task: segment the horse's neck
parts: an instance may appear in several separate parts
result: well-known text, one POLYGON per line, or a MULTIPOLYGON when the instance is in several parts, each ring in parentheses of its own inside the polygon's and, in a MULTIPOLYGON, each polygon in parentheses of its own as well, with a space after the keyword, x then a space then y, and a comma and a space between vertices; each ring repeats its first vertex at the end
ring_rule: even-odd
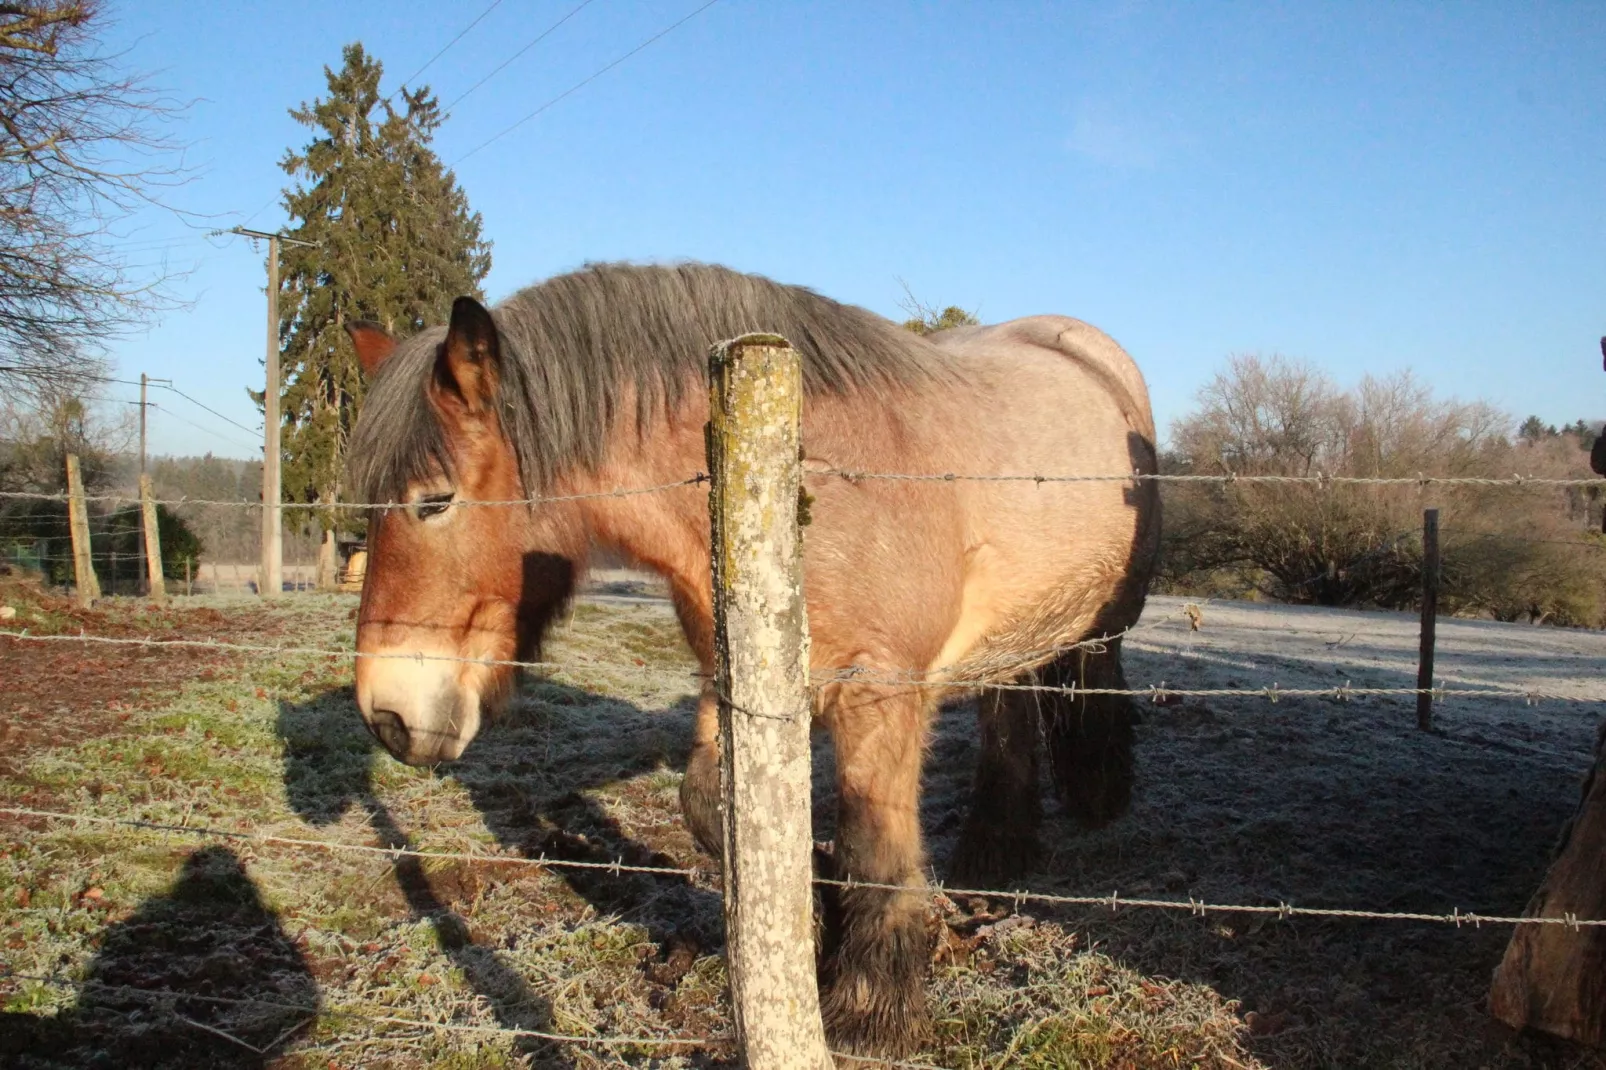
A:
POLYGON ((689 483, 706 465, 701 421, 693 415, 674 424, 657 423, 618 445, 598 472, 565 480, 562 494, 595 495, 575 502, 583 514, 592 549, 614 554, 661 574, 678 590, 706 589, 709 581, 709 542, 706 483, 689 483))

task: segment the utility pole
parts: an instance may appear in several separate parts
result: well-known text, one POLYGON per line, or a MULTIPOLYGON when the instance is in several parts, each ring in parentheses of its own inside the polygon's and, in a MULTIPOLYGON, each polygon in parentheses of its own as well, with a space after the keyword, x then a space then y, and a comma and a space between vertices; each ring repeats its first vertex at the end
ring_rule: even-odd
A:
POLYGON ((278 318, 277 301, 279 286, 279 243, 315 248, 316 244, 279 234, 234 227, 230 232, 245 237, 267 240, 269 244, 267 302, 266 383, 264 401, 263 525, 262 530, 259 593, 264 598, 278 598, 282 592, 282 544, 280 456, 280 403, 278 318))
POLYGON ((172 380, 153 378, 142 372, 140 381, 139 420, 139 473, 143 476, 147 471, 147 386, 152 383, 162 386, 172 386, 172 380))

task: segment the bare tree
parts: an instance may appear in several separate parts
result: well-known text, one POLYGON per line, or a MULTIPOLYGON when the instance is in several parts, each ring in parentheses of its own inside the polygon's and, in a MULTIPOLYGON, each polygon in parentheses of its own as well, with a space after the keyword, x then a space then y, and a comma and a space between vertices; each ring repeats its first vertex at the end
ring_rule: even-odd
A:
POLYGON ((925 304, 917 298, 906 281, 898 279, 906 298, 898 303, 908 317, 901 326, 916 334, 927 335, 952 328, 979 325, 980 321, 974 311, 951 305, 940 309, 925 304))
MULTIPOLYGON (((1443 512, 1445 576, 1440 605, 1447 611, 1572 624, 1606 624, 1606 542, 1598 537, 1601 504, 1582 490, 1334 485, 1167 484, 1162 585, 1181 592, 1236 595, 1253 592, 1287 601, 1406 608, 1420 592, 1422 508, 1432 504, 1443 512)), ((1418 476, 1588 476, 1586 440, 1576 431, 1510 439, 1511 419, 1485 403, 1439 399, 1408 371, 1381 378, 1368 376, 1347 392, 1310 363, 1280 357, 1238 356, 1199 391, 1197 409, 1175 422, 1163 467, 1174 473, 1408 478, 1418 476)))
POLYGON ((95 34, 105 18, 98 0, 42 0, 32 3, 0 3, 0 364, 12 381, 92 371, 108 337, 162 308, 165 271, 137 267, 118 248, 118 226, 185 178, 175 146, 156 130, 180 108, 122 66, 120 55, 102 53, 95 34))

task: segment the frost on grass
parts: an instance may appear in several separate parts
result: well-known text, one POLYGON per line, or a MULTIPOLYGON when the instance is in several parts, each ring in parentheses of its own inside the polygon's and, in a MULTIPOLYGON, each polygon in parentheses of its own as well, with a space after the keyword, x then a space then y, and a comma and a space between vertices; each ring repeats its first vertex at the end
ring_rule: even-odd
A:
MULTIPOLYGON (((14 748, 0 789, 12 804, 362 845, 459 852, 473 859, 427 860, 294 849, 170 833, 7 821, 0 849, 0 939, 13 972, 64 977, 64 986, 0 978, 0 1045, 32 1036, 34 1065, 87 1065, 74 1054, 137 1036, 171 1038, 172 1011, 270 1050, 262 1061, 286 1067, 728 1066, 729 1052, 591 1048, 371 1021, 376 1013, 426 1022, 595 1036, 728 1036, 717 887, 709 879, 535 869, 508 860, 537 857, 714 870, 681 826, 677 795, 697 680, 668 605, 623 586, 607 601, 581 601, 543 652, 560 667, 530 674, 510 709, 454 764, 410 770, 376 750, 351 701, 349 659, 243 658, 206 667, 152 657, 117 663, 131 694, 75 693, 70 681, 40 692, 38 716, 104 720, 95 730, 14 748), (276 1016, 209 1012, 194 997, 206 983, 214 990, 317 1003, 318 1015, 268 1034, 276 1016), (83 981, 113 976, 184 994, 148 1011, 97 1001, 83 981), (225 889, 221 905, 182 889, 225 889)), ((1417 733, 1410 701, 1208 701, 1146 707, 1138 738, 1139 785, 1131 815, 1099 833, 1079 833, 1049 807, 1044 867, 1024 884, 1045 891, 1417 909, 1519 910, 1543 870, 1548 845, 1571 808, 1601 710, 1590 689, 1606 675, 1606 640, 1589 633, 1441 621, 1441 665, 1447 682, 1533 681, 1580 696, 1571 703, 1459 702, 1442 707, 1436 734, 1417 733)), ((938 1033, 922 1060, 944 1067, 1596 1066, 1589 1056, 1491 1032, 1477 1006, 1505 932, 1029 906, 1029 924, 1006 896, 939 903, 931 992, 938 1033)), ((1128 642, 1130 680, 1179 686, 1408 684, 1414 671, 1414 630, 1400 616, 1209 605, 1203 631, 1189 632, 1174 600, 1154 599, 1146 623, 1161 625, 1128 642)), ((219 603, 163 617, 169 635, 215 635, 239 617, 272 642, 350 645, 352 598, 289 599, 269 608, 219 603)), ((963 813, 975 760, 974 711, 960 703, 937 719, 921 814, 939 877, 963 813)), ((94 625, 144 634, 148 621, 113 604, 94 625)), ((829 754, 821 741, 817 785, 828 788, 829 754)), ((232 1044, 192 1025, 192 1042, 232 1044)), ((818 834, 830 835, 829 805, 820 800, 818 834)))

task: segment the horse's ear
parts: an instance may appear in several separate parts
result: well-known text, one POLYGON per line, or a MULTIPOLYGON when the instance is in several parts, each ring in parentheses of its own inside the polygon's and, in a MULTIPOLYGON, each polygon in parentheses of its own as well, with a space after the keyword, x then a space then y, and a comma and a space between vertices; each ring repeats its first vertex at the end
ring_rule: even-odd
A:
POLYGON ((378 368, 396 349, 396 341, 383 327, 371 321, 359 320, 346 323, 345 328, 356 351, 360 365, 365 376, 372 376, 378 368))
POLYGON ((497 329, 490 313, 473 298, 464 296, 455 299, 446 338, 437 359, 436 382, 456 394, 470 412, 477 412, 489 404, 496 390, 500 363, 500 349, 497 329))

